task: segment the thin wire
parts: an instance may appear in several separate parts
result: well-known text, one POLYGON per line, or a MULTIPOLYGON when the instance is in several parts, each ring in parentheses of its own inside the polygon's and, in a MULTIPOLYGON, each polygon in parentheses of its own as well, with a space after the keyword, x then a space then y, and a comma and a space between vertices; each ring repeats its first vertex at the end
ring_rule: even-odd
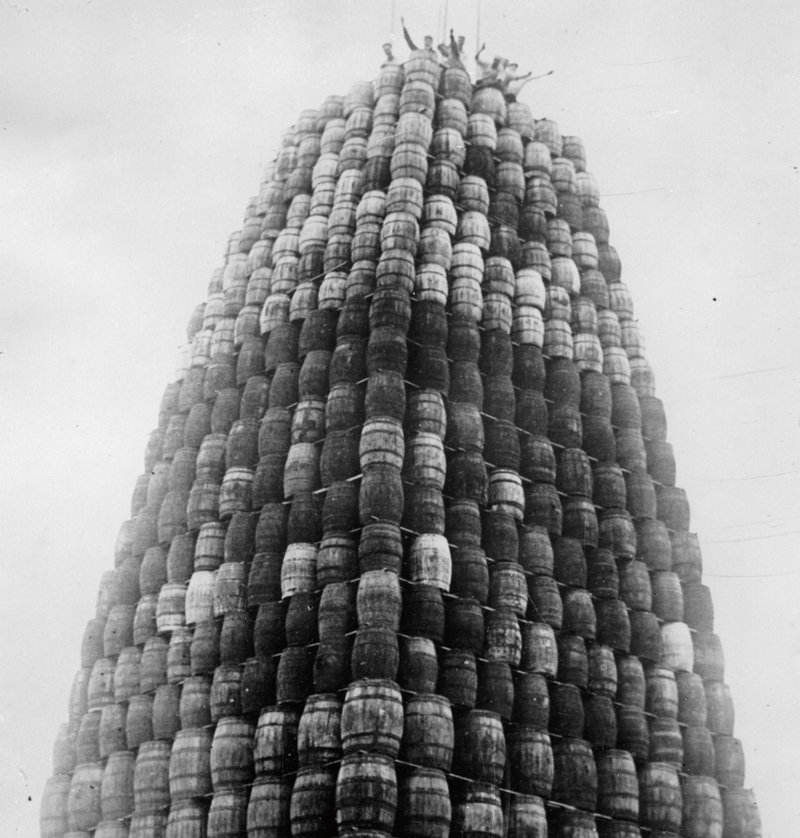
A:
POLYGON ((711 544, 728 544, 763 540, 786 536, 796 535, 800 534, 800 530, 795 531, 791 531, 766 535, 727 540, 709 540, 704 543, 711 544))
POLYGON ((481 44, 480 38, 481 22, 481 9, 480 0, 476 0, 476 37, 475 52, 477 53, 480 48, 481 44))
POLYGON ((800 569, 796 570, 788 571, 771 574, 760 574, 750 575, 738 574, 732 575, 703 573, 704 577, 716 578, 739 579, 755 579, 781 577, 800 573, 800 569))
POLYGON ((742 477, 720 478, 696 478, 696 482, 737 482, 758 479, 765 479, 790 475, 800 474, 800 470, 794 470, 778 473, 742 477))

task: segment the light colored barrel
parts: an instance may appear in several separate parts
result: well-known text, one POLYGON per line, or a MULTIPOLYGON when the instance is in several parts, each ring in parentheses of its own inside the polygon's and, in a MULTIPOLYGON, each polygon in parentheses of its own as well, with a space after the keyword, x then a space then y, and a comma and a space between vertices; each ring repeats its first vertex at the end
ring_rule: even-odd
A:
POLYGON ((660 665, 677 672, 692 672, 694 665, 694 649, 689 628, 685 623, 679 622, 666 623, 661 626, 662 654, 660 665))
POLYGON ((317 548, 314 544, 304 543, 293 543, 287 548, 281 569, 281 592, 284 599, 299 591, 314 591, 316 587, 316 570, 317 548))
POLYGON ((452 563, 449 545, 446 538, 440 535, 426 533, 415 537, 412 542, 409 554, 409 573, 412 582, 430 585, 449 592, 452 572, 452 563))
POLYGON ((213 606, 214 588, 216 575, 214 571, 195 571, 190 579, 186 592, 185 609, 185 620, 187 625, 192 625, 213 618, 213 606))

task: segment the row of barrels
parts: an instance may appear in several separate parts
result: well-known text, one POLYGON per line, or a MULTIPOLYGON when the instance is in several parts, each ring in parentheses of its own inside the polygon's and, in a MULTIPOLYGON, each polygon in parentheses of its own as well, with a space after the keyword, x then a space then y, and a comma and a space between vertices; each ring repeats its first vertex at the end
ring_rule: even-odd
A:
MULTIPOLYGON (((546 802, 539 795, 520 793, 503 794, 494 784, 449 778, 438 769, 408 767, 380 754, 358 753, 343 757, 340 766, 315 765, 299 769, 296 775, 262 777, 249 786, 220 789, 200 797, 184 798, 167 790, 167 804, 157 811, 126 811, 131 801, 145 796, 156 799, 164 792, 158 782, 165 768, 154 762, 160 754, 148 751, 148 785, 132 786, 136 779, 119 775, 129 755, 103 767, 92 764, 82 765, 73 782, 51 778, 47 787, 48 810, 41 825, 44 836, 93 834, 109 838, 199 835, 302 836, 328 838, 336 833, 335 811, 340 829, 385 834, 396 828, 416 838, 444 838, 453 832, 471 836, 533 835, 584 836, 612 836, 641 836, 640 827, 693 837, 757 835, 760 826, 751 791, 719 790, 711 777, 684 777, 679 781, 670 766, 652 762, 638 774, 627 770, 625 752, 615 752, 597 766, 597 814, 546 802), (59 814, 60 803, 68 814, 59 814)), ((200 769, 197 751, 193 768, 200 769)))
MULTIPOLYGON (((246 720, 228 717, 220 721, 214 733, 191 727, 178 733, 171 751, 168 743, 158 742, 143 744, 135 764, 140 769, 138 796, 133 753, 119 750, 110 756, 103 780, 98 818, 125 817, 133 805, 142 812, 164 809, 171 799, 204 796, 224 788, 244 786, 257 777, 294 773, 298 766, 325 765, 354 753, 375 755, 441 771, 450 771, 477 782, 507 783, 513 791, 543 795, 564 803, 635 821, 638 814, 638 791, 632 753, 615 749, 592 756, 588 743, 576 738, 558 737, 551 746, 550 737, 535 726, 523 725, 510 728, 508 742, 497 714, 477 710, 457 717, 454 726, 447 702, 439 696, 418 696, 408 701, 404 713, 399 691, 391 682, 361 681, 352 683, 342 707, 331 695, 313 696, 301 714, 293 709, 269 708, 261 714, 257 733, 246 720), (509 765, 506 769, 506 746, 509 750, 509 765)), ((96 766, 84 763, 75 773, 71 818, 89 817, 83 810, 85 774, 96 775, 96 766)), ((660 776, 667 767, 678 782, 674 768, 656 763, 660 776)))
POLYGON ((273 703, 301 703, 316 692, 345 689, 353 675, 393 675, 408 693, 440 693, 458 710, 490 710, 507 721, 529 724, 558 735, 587 738, 595 747, 624 747, 638 758, 673 762, 691 773, 714 774, 715 770, 743 779, 741 748, 732 738, 735 718, 730 692, 723 682, 703 681, 697 673, 677 672, 648 662, 644 668, 637 656, 616 654, 608 647, 586 644, 569 635, 558 635, 551 650, 552 634, 531 625, 517 663, 509 663, 507 649, 476 653, 468 640, 439 648, 423 635, 402 635, 399 644, 399 666, 370 667, 348 640, 343 643, 353 661, 335 681, 329 662, 300 646, 288 646, 274 655, 261 652, 239 661, 222 657, 205 627, 198 627, 198 638, 189 666, 190 676, 173 666, 157 668, 152 648, 145 649, 138 673, 129 650, 116 663, 102 658, 88 672, 83 691, 76 691, 70 701, 71 722, 62 726, 53 756, 57 773, 68 773, 77 763, 109 757, 115 751, 133 748, 150 739, 171 739, 181 727, 212 725, 228 715, 257 715, 261 708, 273 703), (723 754, 714 756, 714 740, 723 754))

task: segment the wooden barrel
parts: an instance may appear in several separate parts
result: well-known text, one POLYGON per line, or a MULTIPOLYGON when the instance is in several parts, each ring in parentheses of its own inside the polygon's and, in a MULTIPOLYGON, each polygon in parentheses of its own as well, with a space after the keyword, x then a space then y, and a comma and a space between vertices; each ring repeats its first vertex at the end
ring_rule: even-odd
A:
POLYGON ((181 685, 161 684, 156 691, 153 703, 153 734, 156 739, 172 740, 180 727, 180 715, 179 711, 181 690, 181 685))
POLYGON ((221 664, 214 670, 210 695, 210 707, 212 723, 217 722, 221 717, 238 716, 242 715, 241 700, 241 690, 242 672, 238 664, 221 664))
POLYGON ((596 764, 598 785, 598 813, 625 820, 637 821, 639 813, 639 790, 635 764, 631 754, 627 751, 613 749, 598 755, 596 764))
POLYGON ((638 708, 644 710, 646 697, 646 681, 642 664, 634 655, 618 655, 617 660, 617 675, 618 679, 617 700, 622 705, 638 708))
POLYGON ((246 822, 247 826, 247 834, 261 838, 282 838, 289 835, 290 805, 292 790, 292 778, 263 778, 252 786, 247 806, 246 822))
POLYGON ((394 824, 397 805, 397 782, 393 760, 383 754, 351 753, 343 758, 338 774, 336 788, 336 799, 337 819, 340 829, 374 829, 385 832, 390 832, 394 824))
POLYGON ((725 786, 728 790, 739 789, 743 786, 745 775, 745 759, 741 741, 731 736, 719 735, 714 738, 715 760, 715 777, 720 785, 725 786))
POLYGON ((658 517, 669 530, 688 532, 690 525, 690 510, 685 490, 674 486, 660 486, 657 491, 657 511, 658 517))
POLYGON ((398 677, 398 681, 403 688, 415 693, 432 693, 436 688, 439 671, 435 645, 429 638, 421 637, 401 638, 400 649, 400 663, 398 677))
POLYGON ((481 782, 489 782, 498 786, 505 770, 506 754, 506 743, 501 720, 497 714, 482 710, 473 709, 457 720, 455 726, 455 744, 453 758, 453 771, 457 774, 481 782))
POLYGON ((87 762, 96 762, 100 760, 99 739, 99 733, 102 716, 102 712, 90 712, 83 715, 79 722, 76 734, 75 751, 75 756, 78 765, 87 762))
POLYGON ((616 599, 619 594, 619 571, 613 553, 609 550, 600 548, 590 551, 590 559, 587 566, 587 587, 593 597, 600 599, 616 599))
POLYGON ((254 739, 254 761, 256 777, 277 776, 295 771, 298 764, 297 742, 300 713, 296 709, 287 707, 268 707, 263 710, 260 716, 254 739))
POLYGON ((522 647, 522 639, 517 616, 508 608, 498 608, 490 615, 486 627, 485 644, 485 655, 488 661, 501 661, 517 667, 521 659, 522 647))
POLYGON ((648 611, 652 609, 652 587, 650 575, 644 562, 638 561, 631 561, 621 565, 619 575, 620 598, 630 608, 635 610, 648 611))
POLYGON ((153 697, 149 695, 139 695, 131 698, 128 704, 128 710, 126 718, 126 738, 129 749, 139 747, 142 743, 153 739, 152 720, 153 697))
POLYGON ((398 826, 404 834, 418 838, 444 838, 448 837, 451 818, 451 806, 447 781, 444 772, 428 768, 417 768, 401 778, 399 786, 398 826))
POLYGON ((550 731, 558 736, 575 738, 581 736, 584 728, 585 716, 584 709, 579 688, 573 684, 551 682, 549 686, 550 702, 550 731))
POLYGON ((526 623, 521 624, 521 629, 523 644, 520 668, 526 672, 539 673, 547 677, 555 677, 558 663, 557 645, 553 628, 546 623, 526 623))
POLYGON ((530 725, 520 724, 513 727, 513 734, 508 737, 508 781, 512 790, 520 794, 537 795, 549 798, 552 790, 554 775, 554 756, 550 738, 547 732, 530 725))
POLYGON ((415 537, 412 542, 409 558, 409 566, 410 578, 412 582, 435 586, 445 591, 449 590, 452 570, 452 566, 449 546, 444 536, 427 533, 415 537))
POLYGON ((482 655, 484 648, 484 635, 485 629, 483 611, 476 599, 470 598, 457 598, 448 600, 445 606, 445 618, 444 641, 447 646, 463 649, 471 652, 476 655, 482 655))
POLYGON ((168 583, 163 585, 159 594, 156 615, 156 622, 158 633, 166 633, 171 632, 185 625, 185 614, 187 591, 188 586, 184 584, 174 584, 168 583))
POLYGON ((385 679, 394 680, 397 676, 397 671, 400 664, 400 651, 397 641, 397 633, 385 628, 360 628, 356 634, 351 661, 352 670, 354 678, 385 679))
POLYGON ((693 672, 684 670, 676 672, 676 680, 678 688, 678 720, 683 724, 700 727, 705 726, 707 717, 706 697, 702 680, 700 676, 693 672))
POLYGON ((127 708, 125 704, 107 704, 101 711, 100 725, 98 731, 98 741, 100 758, 104 759, 119 751, 127 749, 126 732, 126 720, 127 708))
POLYGON ((212 740, 212 734, 210 730, 198 728, 189 728, 178 731, 170 753, 169 772, 169 787, 170 797, 174 800, 183 800, 210 794, 212 790, 210 759, 212 740))
POLYGON ((40 832, 43 838, 61 838, 71 827, 68 815, 68 804, 71 788, 71 777, 67 774, 57 774, 47 779, 43 792, 39 818, 40 832))
POLYGON ((294 782, 290 805, 290 814, 291 834, 297 838, 327 838, 335 833, 335 824, 329 822, 331 813, 335 807, 336 769, 331 767, 312 766, 300 769, 294 782))
POLYGON ((399 526, 393 522, 385 521, 366 523, 362 529, 358 550, 359 565, 361 572, 377 569, 387 569, 399 573, 403 552, 399 526))
POLYGON ((680 783, 675 767, 669 764, 653 762, 643 766, 639 774, 639 798, 640 802, 639 819, 642 826, 654 830, 662 830, 669 833, 676 833, 681 829, 682 817, 682 796, 680 783))
POLYGON ((240 835, 245 833, 247 822, 248 789, 231 788, 213 792, 208 815, 208 838, 222 838, 229 835, 240 835))
POLYGON ((320 694, 310 697, 306 704, 299 722, 297 747, 300 766, 321 765, 340 759, 342 753, 341 734, 341 722, 342 704, 336 700, 334 694, 320 694))
POLYGON ((614 748, 617 743, 617 719, 613 701, 609 696, 589 694, 584 706, 584 727, 583 738, 587 741, 596 749, 603 749, 614 748))
POLYGON ((619 704, 617 708, 617 743, 619 747, 629 752, 636 761, 643 762, 647 760, 650 746, 648 726, 644 712, 640 707, 619 704))
POLYGON ((734 706, 730 689, 728 685, 720 681, 706 681, 704 685, 706 695, 707 717, 707 726, 713 734, 733 735, 735 717, 734 706))
POLYGON ((710 777, 714 775, 715 769, 715 754, 712 735, 706 726, 686 726, 681 729, 683 740, 683 764, 682 768, 684 773, 704 777, 710 777))
POLYGON ((375 520, 380 520, 397 523, 402 519, 404 496, 400 471, 392 466, 373 465, 364 469, 361 481, 359 499, 360 521, 365 526, 375 520))
POLYGON ((470 838, 500 838, 503 834, 503 815, 498 792, 494 785, 483 783, 466 783, 458 786, 453 796, 452 823, 451 829, 454 833, 470 838))
POLYGON ((363 574, 359 580, 356 604, 359 626, 380 626, 399 630, 400 622, 401 598, 399 579, 396 574, 389 571, 375 570, 363 574))
POLYGON ((674 622, 661 625, 662 653, 660 664, 676 672, 691 672, 694 667, 694 649, 690 632, 688 626, 681 622, 674 622))
POLYGON ((211 747, 210 766, 212 781, 215 790, 239 787, 251 782, 254 775, 253 746, 254 726, 244 720, 233 717, 227 717, 219 720, 215 729, 211 747))
POLYGON ((636 523, 637 545, 637 557, 646 563, 650 571, 669 571, 671 567, 671 543, 665 525, 659 520, 638 519, 636 523))
POLYGON ((197 623, 195 627, 190 648, 190 657, 191 671, 193 675, 212 674, 220 662, 219 637, 220 632, 217 624, 210 615, 208 618, 197 623))
POLYGON ((187 678, 183 684, 179 706, 179 714, 182 728, 211 726, 210 702, 211 680, 207 675, 197 675, 187 678))
POLYGON ((53 769, 55 774, 67 774, 72 772, 77 762, 76 742, 79 725, 77 721, 71 721, 60 725, 53 749, 53 769))
POLYGON ((584 689, 588 686, 588 663, 585 640, 581 637, 566 634, 562 634, 557 637, 557 642, 559 663, 557 675, 558 680, 567 684, 572 684, 584 689))
POLYGON ((650 743, 648 761, 653 762, 663 762, 671 764, 680 770, 683 764, 684 758, 683 741, 680 727, 675 719, 667 718, 655 718, 649 720, 650 743))
POLYGON ((613 651, 608 647, 600 645, 594 645, 589 648, 587 655, 588 663, 588 688, 590 692, 601 696, 614 697, 617 691, 617 671, 613 651))
POLYGON ((584 548, 577 538, 556 536, 553 540, 554 560, 554 576, 556 581, 564 585, 580 588, 585 587, 587 576, 587 567, 584 548))
POLYGON ((530 599, 530 613, 532 618, 538 622, 542 622, 555 629, 561 629, 563 621, 563 606, 557 585, 554 579, 544 576, 534 576, 527 580, 528 595, 530 599))
POLYGON ((691 629, 706 632, 713 632, 714 626, 714 609, 710 591, 707 586, 698 584, 684 584, 682 588, 684 605, 684 620, 691 629))
POLYGON ((670 571, 660 571, 652 574, 651 578, 653 597, 653 611, 659 619, 668 622, 683 622, 684 610, 683 594, 678 575, 670 571))
POLYGON ((613 599, 607 599, 594 602, 597 621, 596 638, 597 642, 606 645, 619 652, 627 653, 630 649, 631 637, 631 624, 625 604, 621 600, 613 599))
POLYGON ((722 804, 719 789, 715 780, 709 777, 691 776, 682 777, 681 787, 683 802, 681 828, 681 834, 691 838, 721 838, 723 831, 723 815, 722 804))
POLYGON ((530 671, 518 671, 514 672, 512 720, 515 724, 530 725, 541 730, 547 730, 549 722, 550 710, 550 702, 547 682, 544 676, 538 673, 530 671))
POLYGON ((678 719, 679 701, 678 686, 674 672, 670 669, 660 666, 650 666, 646 674, 646 702, 645 709, 650 713, 658 717, 674 719, 678 719))
POLYGON ((563 602, 563 627, 565 631, 573 633, 587 640, 594 640, 596 632, 596 619, 591 596, 588 591, 582 589, 575 588, 565 591, 563 602))
POLYGON ((134 804, 134 793, 133 789, 134 775, 134 768, 136 757, 133 751, 120 750, 109 755, 103 775, 100 798, 102 817, 104 821, 119 820, 127 817, 133 812, 134 804))
POLYGON ((408 702, 405 708, 400 758, 417 766, 449 772, 452 763, 454 744, 454 732, 453 719, 449 703, 442 695, 426 694, 413 696, 408 702))
POLYGON ((444 652, 440 658, 440 669, 437 687, 437 692, 447 698, 454 707, 469 709, 475 705, 478 684, 476 660, 474 654, 465 650, 453 649, 444 652))
POLYGON ((136 813, 156 813, 166 810, 170 803, 169 771, 171 750, 170 743, 162 741, 150 741, 142 744, 139 748, 133 772, 133 802, 136 813))
POLYGON ((115 664, 113 660, 106 658, 100 658, 93 665, 89 679, 87 697, 89 710, 98 710, 105 706, 114 703, 114 678, 115 664))
POLYGON ((557 739, 553 744, 554 774, 552 797, 556 801, 590 811, 594 811, 597 803, 597 771, 590 746, 585 740, 574 738, 557 739))
POLYGON ((50 782, 46 790, 47 803, 43 805, 43 814, 47 811, 47 817, 43 819, 49 829, 55 830, 62 825, 73 831, 94 829, 101 820, 101 790, 103 775, 103 768, 100 762, 78 765, 74 772, 68 789, 65 783, 50 782))

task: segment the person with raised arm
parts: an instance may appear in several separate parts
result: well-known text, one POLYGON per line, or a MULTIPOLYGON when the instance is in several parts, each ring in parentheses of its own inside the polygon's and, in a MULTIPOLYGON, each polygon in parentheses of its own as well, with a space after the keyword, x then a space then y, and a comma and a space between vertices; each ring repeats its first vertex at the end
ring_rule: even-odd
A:
POLYGON ((436 52, 433 46, 433 37, 427 34, 424 39, 424 46, 422 49, 418 48, 412 39, 405 25, 404 18, 401 16, 401 23, 405 40, 412 52, 426 52, 430 53, 430 57, 436 60, 436 52))
POLYGON ((462 60, 463 51, 463 47, 465 40, 465 36, 460 36, 456 42, 452 28, 451 30, 449 44, 443 43, 437 47, 446 60, 447 68, 457 68, 466 71, 466 68, 462 60))

